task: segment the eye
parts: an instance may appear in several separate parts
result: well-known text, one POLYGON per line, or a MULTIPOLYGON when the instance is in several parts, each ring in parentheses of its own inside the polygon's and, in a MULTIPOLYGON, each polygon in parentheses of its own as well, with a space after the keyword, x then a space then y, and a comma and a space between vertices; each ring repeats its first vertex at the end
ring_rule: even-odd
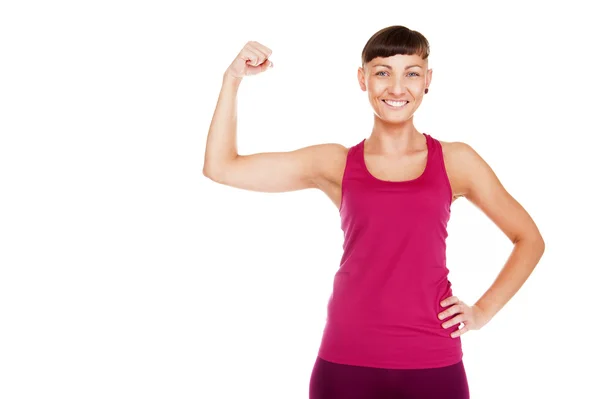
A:
MULTIPOLYGON (((383 73, 388 73, 384 71, 380 71, 375 73, 376 76, 384 76, 379 74, 383 73)), ((412 73, 413 74, 416 76, 420 76, 419 73, 415 72, 409 72, 409 77, 412 73)))

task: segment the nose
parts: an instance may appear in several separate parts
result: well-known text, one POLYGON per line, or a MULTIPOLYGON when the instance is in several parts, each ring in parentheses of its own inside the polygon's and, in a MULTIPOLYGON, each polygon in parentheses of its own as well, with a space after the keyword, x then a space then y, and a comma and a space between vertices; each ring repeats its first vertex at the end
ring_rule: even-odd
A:
POLYGON ((395 96, 401 95, 402 93, 406 92, 406 86, 404 85, 403 84, 401 80, 396 80, 389 86, 388 91, 389 93, 395 96))

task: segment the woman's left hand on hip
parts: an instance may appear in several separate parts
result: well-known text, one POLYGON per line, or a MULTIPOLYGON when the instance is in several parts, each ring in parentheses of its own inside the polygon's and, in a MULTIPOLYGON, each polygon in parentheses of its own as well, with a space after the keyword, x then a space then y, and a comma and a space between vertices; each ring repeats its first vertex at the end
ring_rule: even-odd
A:
POLYGON ((453 315, 457 315, 449 320, 447 320, 442 323, 442 327, 446 329, 458 324, 463 323, 463 327, 451 333, 451 337, 454 338, 458 337, 471 330, 478 330, 486 324, 484 315, 482 309, 475 305, 470 306, 461 301, 458 297, 454 296, 442 300, 441 306, 445 307, 450 307, 438 314, 438 319, 443 320, 453 315))

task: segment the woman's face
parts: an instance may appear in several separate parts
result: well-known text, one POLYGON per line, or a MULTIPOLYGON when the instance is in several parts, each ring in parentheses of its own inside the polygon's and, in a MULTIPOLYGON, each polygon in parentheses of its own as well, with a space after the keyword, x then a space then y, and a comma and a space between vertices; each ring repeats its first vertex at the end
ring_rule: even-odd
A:
POLYGON ((425 90, 431 82, 432 70, 428 70, 428 62, 417 55, 398 55, 384 58, 378 57, 366 64, 364 70, 361 66, 358 71, 359 83, 363 91, 367 91, 370 102, 377 116, 391 122, 398 122, 410 119, 421 103, 425 90), (387 103, 383 100, 408 101, 405 105, 397 103, 387 103))

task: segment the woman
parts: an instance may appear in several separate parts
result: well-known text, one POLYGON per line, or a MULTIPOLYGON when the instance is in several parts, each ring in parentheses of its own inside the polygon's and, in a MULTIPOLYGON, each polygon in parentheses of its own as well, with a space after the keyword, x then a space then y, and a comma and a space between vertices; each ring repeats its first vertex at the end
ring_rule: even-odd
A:
POLYGON ((344 251, 329 300, 327 321, 310 382, 310 398, 414 398, 463 399, 469 397, 469 388, 463 362, 460 336, 468 331, 480 329, 499 311, 524 283, 543 254, 545 245, 536 225, 527 212, 504 188, 488 164, 466 143, 441 141, 414 128, 413 117, 431 83, 432 70, 428 68, 429 44, 422 34, 402 26, 390 26, 374 34, 365 45, 358 74, 359 87, 366 92, 374 112, 374 124, 370 136, 350 148, 337 144, 313 145, 293 151, 239 155, 236 146, 236 94, 243 77, 263 72, 272 66, 270 49, 257 42, 248 42, 224 74, 222 88, 207 138, 204 175, 219 183, 253 191, 278 192, 315 188, 323 190, 339 209, 344 237, 344 251), (446 263, 446 229, 452 201, 463 196, 484 212, 514 243, 513 252, 495 282, 474 305, 468 305, 452 294, 446 263))

